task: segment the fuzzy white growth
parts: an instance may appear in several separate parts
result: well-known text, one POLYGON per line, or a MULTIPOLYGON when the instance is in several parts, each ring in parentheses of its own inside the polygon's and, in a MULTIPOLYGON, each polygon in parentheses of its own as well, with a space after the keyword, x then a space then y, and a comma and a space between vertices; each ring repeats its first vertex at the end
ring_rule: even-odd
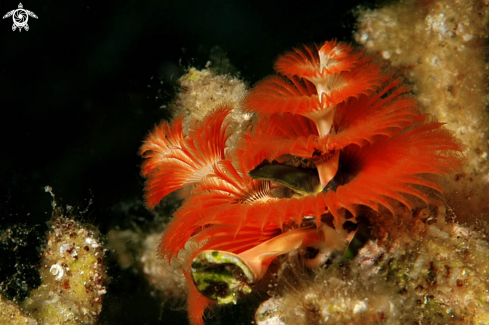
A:
POLYGON ((72 247, 70 244, 63 244, 61 245, 59 250, 60 254, 64 254, 65 253, 69 250, 73 248, 72 247))
POLYGON ((100 245, 98 241, 93 238, 89 237, 88 236, 85 240, 85 242, 93 248, 97 248, 101 246, 100 245))
POLYGON ((354 306, 353 310, 354 314, 359 314, 363 312, 367 311, 367 302, 365 301, 358 301, 354 306))

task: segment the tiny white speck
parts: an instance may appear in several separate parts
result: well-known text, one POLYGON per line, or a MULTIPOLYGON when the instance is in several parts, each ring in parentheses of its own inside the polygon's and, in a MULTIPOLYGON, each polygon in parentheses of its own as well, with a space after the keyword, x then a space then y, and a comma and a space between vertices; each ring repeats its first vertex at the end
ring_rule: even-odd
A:
POLYGON ((357 314, 363 312, 367 310, 367 305, 365 301, 359 301, 354 307, 354 311, 353 309, 354 314, 357 314))
POLYGON ((60 254, 62 254, 67 253, 65 252, 71 249, 71 245, 69 244, 62 244, 60 247, 59 252, 60 250, 60 254))

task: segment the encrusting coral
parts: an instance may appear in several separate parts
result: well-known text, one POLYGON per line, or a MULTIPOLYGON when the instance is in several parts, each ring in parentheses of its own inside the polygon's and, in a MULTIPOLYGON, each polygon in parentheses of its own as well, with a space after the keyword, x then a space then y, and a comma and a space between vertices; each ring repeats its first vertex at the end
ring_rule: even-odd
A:
POLYGON ((241 111, 239 104, 246 94, 246 85, 240 78, 223 73, 234 69, 228 64, 220 62, 222 74, 217 73, 212 67, 214 65, 210 60, 204 69, 189 68, 187 72, 178 79, 180 89, 175 100, 170 106, 177 116, 185 116, 183 123, 183 131, 187 132, 192 120, 201 120, 218 105, 223 102, 231 104, 234 108, 230 115, 232 133, 230 137, 229 145, 233 145, 242 130, 246 130, 251 116, 241 111))
POLYGON ((11 301, 5 300, 0 294, 0 324, 21 325, 36 325, 39 323, 35 319, 27 315, 22 311, 20 307, 11 301))
MULTIPOLYGON (((272 324, 280 325, 291 324, 425 324, 487 324, 489 320, 489 283, 486 278, 489 271, 489 246, 484 235, 453 222, 432 224, 433 217, 427 208, 416 211, 414 217, 395 230, 390 226, 391 233, 379 232, 381 237, 374 240, 368 240, 350 263, 333 264, 327 268, 316 271, 312 276, 292 263, 283 263, 283 269, 278 271, 274 287, 283 288, 274 297, 261 304, 256 313, 256 321, 257 325, 272 324), (282 276, 287 272, 292 272, 294 276, 282 276)), ((376 223, 376 227, 384 226, 376 223)))
POLYGON ((444 217, 444 206, 440 194, 439 176, 460 170, 462 145, 431 116, 419 112, 414 99, 408 93, 409 89, 387 75, 369 57, 345 44, 336 42, 326 42, 321 46, 296 49, 278 59, 275 69, 282 75, 270 77, 257 85, 244 99, 244 111, 257 115, 257 120, 235 145, 228 147, 231 104, 222 104, 199 120, 190 122, 188 131, 183 130, 183 117, 176 118, 172 123, 162 122, 148 137, 140 150, 144 159, 142 173, 146 178, 146 203, 153 208, 166 195, 183 187, 191 188, 190 194, 164 232, 159 249, 162 259, 183 273, 188 282, 189 294, 187 303, 191 324, 202 324, 204 311, 212 304, 236 302, 239 296, 253 291, 272 261, 278 256, 298 250, 308 267, 319 268, 336 251, 342 252, 350 245, 367 211, 377 211, 382 218, 398 220, 397 211, 431 204, 438 207, 437 213, 440 220, 444 217))
MULTIPOLYGON (((50 223, 50 230, 47 236, 47 244, 43 251, 40 268, 41 286, 31 291, 29 296, 22 304, 22 309, 42 324, 95 324, 102 309, 102 298, 106 291, 104 284, 108 280, 103 262, 105 252, 99 238, 99 232, 93 227, 68 218, 65 210, 53 203, 53 217, 50 223)), ((52 193, 50 188, 46 186, 46 191, 52 193)))
POLYGON ((488 77, 487 48, 489 13, 489 2, 485 0, 441 0, 431 1, 414 0, 394 2, 377 9, 359 9, 358 14, 358 23, 354 36, 356 41, 365 48, 367 53, 378 56, 411 84, 421 111, 430 113, 446 123, 446 128, 452 130, 466 145, 464 152, 466 159, 463 170, 465 174, 457 177, 457 181, 447 192, 447 199, 458 215, 459 221, 472 223, 476 220, 488 221, 489 198, 486 194, 489 189, 489 136, 487 131, 489 126, 487 79, 488 77))
POLYGON ((45 190, 53 196, 53 208, 52 217, 48 224, 49 228, 45 245, 42 249, 40 256, 41 260, 38 266, 41 283, 38 287, 30 291, 28 297, 19 304, 5 300, 0 294, 0 324, 41 324, 45 325, 72 324, 96 324, 102 308, 102 297, 106 292, 105 283, 109 281, 103 261, 105 254, 105 249, 100 239, 100 233, 95 227, 89 224, 83 224, 70 218, 83 214, 77 209, 69 206, 63 207, 57 205, 51 187, 46 185, 45 190))

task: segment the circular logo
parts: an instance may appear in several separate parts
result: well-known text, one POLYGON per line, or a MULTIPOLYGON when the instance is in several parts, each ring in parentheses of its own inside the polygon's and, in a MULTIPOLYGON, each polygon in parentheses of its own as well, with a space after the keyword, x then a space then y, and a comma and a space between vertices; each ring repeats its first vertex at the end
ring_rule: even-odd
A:
POLYGON ((11 16, 12 16, 13 20, 12 30, 14 31, 18 28, 19 32, 24 28, 27 32, 29 29, 29 27, 27 23, 28 21, 29 16, 37 19, 38 17, 31 11, 23 9, 23 7, 22 3, 19 3, 18 8, 10 11, 6 14, 3 17, 3 19, 7 18, 11 16))
POLYGON ((28 15, 26 11, 22 9, 17 9, 13 15, 13 20, 15 25, 19 28, 23 28, 27 23, 28 19, 28 15))

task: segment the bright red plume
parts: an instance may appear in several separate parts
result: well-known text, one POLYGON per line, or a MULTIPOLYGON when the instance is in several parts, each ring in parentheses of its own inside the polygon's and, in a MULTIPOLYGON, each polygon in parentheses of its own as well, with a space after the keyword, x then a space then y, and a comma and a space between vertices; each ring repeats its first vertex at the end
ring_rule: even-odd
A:
POLYGON ((420 204, 434 204, 442 189, 439 180, 440 176, 459 170, 461 166, 463 145, 433 117, 421 114, 407 87, 381 72, 380 67, 364 54, 343 43, 332 41, 321 46, 303 47, 282 55, 274 66, 279 75, 269 77, 255 86, 244 100, 244 111, 257 114, 257 121, 242 137, 233 150, 226 151, 227 130, 229 123, 226 119, 232 108, 225 105, 208 114, 202 121, 193 123, 187 135, 183 134, 181 117, 171 124, 164 122, 155 128, 141 147, 141 155, 145 158, 141 173, 146 179, 146 203, 153 208, 164 196, 188 184, 194 185, 191 193, 174 215, 163 235, 159 249, 162 258, 170 263, 177 259, 187 278, 189 286, 188 310, 192 324, 203 324, 202 318, 206 309, 216 302, 205 297, 196 289, 189 274, 193 258, 204 250, 221 250, 237 254, 245 252, 280 235, 286 236, 286 229, 301 228, 305 218, 315 221, 318 230, 334 218, 335 231, 342 231, 346 210, 356 217, 363 206, 383 213, 387 210, 394 214, 399 203, 410 209, 420 204), (276 195, 273 191, 281 186, 268 179, 254 180, 247 174, 264 161, 287 164, 292 159, 303 160, 308 166, 316 167, 323 190, 315 194, 276 195))

